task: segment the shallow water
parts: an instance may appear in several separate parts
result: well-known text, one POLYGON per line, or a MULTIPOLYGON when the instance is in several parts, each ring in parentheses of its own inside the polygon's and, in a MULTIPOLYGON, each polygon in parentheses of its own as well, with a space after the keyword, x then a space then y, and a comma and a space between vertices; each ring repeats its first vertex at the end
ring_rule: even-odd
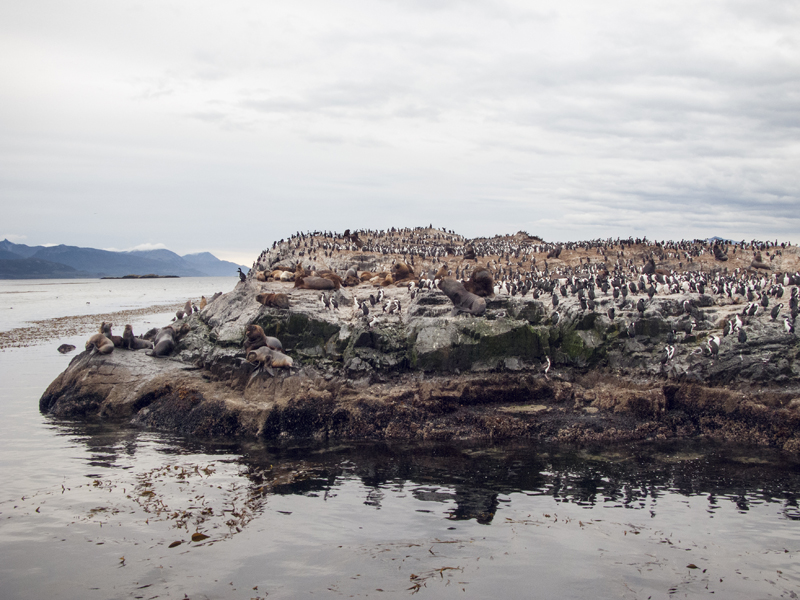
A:
MULTIPOLYGON (((790 598, 800 589, 800 465, 774 451, 693 443, 617 447, 604 450, 545 447, 527 444, 499 446, 449 445, 338 444, 280 447, 264 444, 198 440, 104 423, 64 422, 39 415, 38 400, 45 387, 72 359, 54 351, 61 342, 80 343, 78 337, 0 352, 0 551, 1 598, 294 598, 300 596, 387 596, 550 598, 667 598, 671 597, 790 598), (192 542, 195 532, 209 537, 192 542)), ((169 322, 169 313, 141 318, 158 327, 169 322)), ((121 296, 119 307, 133 301, 121 296)))

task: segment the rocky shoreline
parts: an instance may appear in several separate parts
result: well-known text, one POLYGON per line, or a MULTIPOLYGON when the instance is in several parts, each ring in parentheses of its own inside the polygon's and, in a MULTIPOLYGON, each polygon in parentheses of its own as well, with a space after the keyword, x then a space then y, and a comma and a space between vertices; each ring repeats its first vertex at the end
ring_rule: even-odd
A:
MULTIPOLYGON (((201 436, 237 436, 278 440, 314 439, 482 440, 528 439, 546 442, 595 443, 697 437, 766 445, 800 455, 800 348, 795 335, 765 310, 745 318, 746 339, 723 333, 748 304, 746 297, 664 289, 650 298, 646 292, 623 301, 598 286, 591 311, 581 295, 563 293, 555 319, 550 294, 495 294, 487 298, 483 316, 451 315, 453 304, 439 289, 416 288, 413 300, 406 282, 387 285, 366 282, 325 292, 338 308, 324 307, 318 290, 296 289, 290 281, 258 281, 259 267, 293 267, 309 259, 296 256, 296 246, 288 242, 262 254, 250 277, 184 321, 190 328, 171 357, 158 359, 139 351, 118 350, 108 355, 81 353, 47 389, 39 402, 42 412, 62 417, 119 419, 135 425, 201 436), (253 323, 280 340, 295 367, 255 373, 244 352, 245 328, 253 323), (380 290, 400 307, 389 315, 378 303, 367 318, 359 305, 380 290), (268 307, 256 300, 259 294, 287 294, 290 308, 268 307), (719 338, 715 353, 708 341, 719 338)), ((324 257, 329 269, 389 272, 395 257, 355 250, 340 257, 324 257)), ((466 259, 458 256, 430 261, 461 265, 466 259)))

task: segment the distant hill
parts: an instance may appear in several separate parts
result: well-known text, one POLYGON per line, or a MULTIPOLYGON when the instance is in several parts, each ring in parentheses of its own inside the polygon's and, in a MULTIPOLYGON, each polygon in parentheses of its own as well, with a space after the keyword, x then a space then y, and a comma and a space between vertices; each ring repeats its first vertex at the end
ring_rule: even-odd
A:
MULTIPOLYGON (((89 248, 62 245, 50 247, 37 246, 32 247, 3 240, 0 244, 0 279, 121 277, 127 275, 172 275, 184 277, 225 276, 235 276, 240 265, 218 259, 208 252, 182 257, 172 251, 164 249, 141 251, 118 252, 89 248)), ((241 266, 246 273, 248 268, 241 266)))
POLYGON ((237 274, 237 269, 241 267, 246 274, 249 269, 242 265, 238 265, 232 262, 221 260, 209 252, 202 252, 200 253, 183 255, 182 259, 193 266, 195 268, 212 276, 228 276, 237 274))

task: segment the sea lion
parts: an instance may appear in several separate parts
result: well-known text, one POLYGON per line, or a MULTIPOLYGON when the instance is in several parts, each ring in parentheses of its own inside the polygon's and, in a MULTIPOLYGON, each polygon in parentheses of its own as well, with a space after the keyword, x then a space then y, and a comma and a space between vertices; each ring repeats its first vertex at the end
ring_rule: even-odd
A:
POLYGON ((244 342, 244 348, 246 354, 253 350, 266 346, 273 350, 282 351, 283 349, 281 342, 277 338, 265 335, 262 327, 256 324, 252 324, 247 326, 245 330, 246 338, 244 342))
POLYGON ((160 357, 169 355, 174 349, 182 336, 189 332, 190 328, 187 323, 183 323, 178 329, 170 325, 159 330, 155 337, 153 350, 147 353, 149 356, 160 357))
POLYGON ((90 337, 85 346, 86 351, 97 352, 101 354, 110 354, 114 349, 114 343, 107 336, 102 333, 96 333, 90 337))
POLYGON ((113 342, 114 347, 121 347, 122 343, 122 336, 113 336, 111 330, 113 323, 103 321, 99 329, 99 333, 104 335, 113 342))
POLYGON ((439 287, 448 297, 453 302, 454 307, 451 313, 454 316, 463 312, 471 315, 478 316, 485 314, 486 308, 486 303, 484 299, 471 292, 467 291, 463 284, 454 279, 446 278, 439 282, 439 287))
POLYGON ((482 297, 488 297, 493 295, 494 291, 494 282, 490 271, 484 267, 478 267, 472 274, 469 280, 464 283, 464 286, 467 291, 482 297))
POLYGON ((76 349, 77 348, 73 345, 67 344, 61 344, 57 349, 58 352, 62 354, 66 354, 76 349))
POLYGON ((191 300, 187 300, 186 304, 184 306, 184 310, 183 308, 184 313, 187 318, 193 314, 191 313, 193 313, 191 300))
POLYGON ((411 278, 415 276, 413 269, 403 262, 398 262, 392 265, 391 271, 394 281, 400 281, 404 279, 411 278))
POLYGON ((316 275, 323 278, 328 279, 335 284, 335 289, 339 289, 342 285, 342 280, 340 276, 332 271, 326 270, 317 272, 316 275))
POLYGON ((256 296, 256 301, 268 307, 273 307, 285 309, 289 309, 289 299, 288 295, 281 293, 261 293, 256 296))
POLYGON ((367 271, 363 271, 359 278, 360 279, 362 283, 363 282, 370 280, 371 278, 375 276, 375 274, 371 272, 367 271))
POLYGON ((244 349, 246 354, 255 349, 266 346, 267 344, 266 336, 261 326, 255 324, 251 324, 246 327, 245 332, 246 337, 244 341, 244 349))
POLYGON ((293 368, 293 359, 282 353, 265 346, 248 352, 246 359, 249 363, 254 365, 259 369, 266 370, 271 376, 275 376, 272 367, 281 368, 293 368))
POLYGON ((208 302, 205 296, 201 296, 200 305, 199 304, 199 309, 202 310, 207 306, 208 302))
POLYGON ((257 271, 256 274, 256 280, 260 282, 266 282, 267 279, 267 275, 265 271, 257 271))
POLYGON ((443 264, 436 273, 433 278, 434 279, 443 279, 448 276, 448 271, 447 267, 443 264))
POLYGON ((361 283, 361 279, 359 277, 351 275, 347 275, 343 281, 341 286, 348 287, 353 287, 357 286, 361 283))
POLYGON ((323 277, 312 277, 296 278, 294 287, 298 289, 329 290, 339 289, 335 282, 330 279, 323 277))
POLYGON ((129 350, 148 349, 153 348, 153 343, 147 340, 135 337, 133 333, 132 327, 130 324, 126 324, 122 338, 122 348, 125 348, 129 350))
POLYGON ((282 271, 280 275, 279 276, 280 281, 284 282, 288 282, 296 280, 295 279, 295 273, 288 271, 282 271))

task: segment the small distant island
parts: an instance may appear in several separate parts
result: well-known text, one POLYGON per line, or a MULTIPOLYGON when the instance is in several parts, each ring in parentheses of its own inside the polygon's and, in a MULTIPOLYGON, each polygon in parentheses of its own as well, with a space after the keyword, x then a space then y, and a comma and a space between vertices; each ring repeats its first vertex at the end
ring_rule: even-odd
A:
POLYGON ((120 252, 64 245, 52 246, 31 246, 13 243, 6 239, 0 242, 0 279, 67 279, 90 278, 127 279, 177 277, 236 277, 239 267, 247 274, 248 267, 219 259, 209 252, 181 255, 166 249, 138 250, 120 252))

